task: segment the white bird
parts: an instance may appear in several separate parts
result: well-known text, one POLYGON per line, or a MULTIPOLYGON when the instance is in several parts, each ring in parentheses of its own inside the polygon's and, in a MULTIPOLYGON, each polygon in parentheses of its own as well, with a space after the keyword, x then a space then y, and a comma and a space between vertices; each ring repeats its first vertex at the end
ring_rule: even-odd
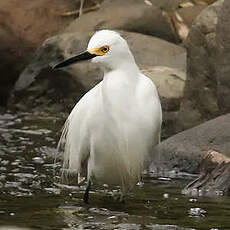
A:
POLYGON ((84 197, 84 202, 88 203, 88 196, 91 182, 96 183, 112 185, 120 185, 123 196, 133 188, 136 183, 140 180, 141 174, 145 167, 148 157, 152 152, 154 147, 159 143, 161 130, 162 116, 161 106, 156 87, 150 79, 141 73, 130 50, 126 41, 117 32, 109 30, 102 30, 95 33, 90 39, 87 50, 79 55, 75 56, 60 63, 53 67, 56 69, 64 67, 82 60, 92 59, 92 62, 99 64, 104 70, 104 75, 103 80, 82 97, 73 109, 65 123, 62 135, 59 143, 64 143, 64 168, 70 172, 74 172, 87 178, 87 188, 84 197))

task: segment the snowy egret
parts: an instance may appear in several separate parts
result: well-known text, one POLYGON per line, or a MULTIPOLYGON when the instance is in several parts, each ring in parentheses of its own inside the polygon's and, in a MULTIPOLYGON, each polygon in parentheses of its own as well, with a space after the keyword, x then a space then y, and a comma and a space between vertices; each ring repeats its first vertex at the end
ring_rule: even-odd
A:
POLYGON ((97 63, 104 69, 104 76, 103 80, 82 97, 80 101, 76 104, 65 123, 59 144, 64 144, 64 163, 63 168, 70 172, 74 172, 78 174, 78 179, 83 177, 87 179, 87 187, 84 196, 84 202, 88 202, 89 191, 91 182, 112 185, 121 185, 121 190, 123 195, 130 191, 140 179, 142 171, 146 166, 146 162, 154 147, 159 143, 161 130, 162 116, 161 106, 156 88, 152 81, 147 77, 141 73, 130 50, 126 41, 117 32, 109 30, 102 30, 95 33, 90 40, 86 51, 78 55, 64 61, 56 65, 54 69, 62 68, 80 61, 92 59, 92 62, 97 63))

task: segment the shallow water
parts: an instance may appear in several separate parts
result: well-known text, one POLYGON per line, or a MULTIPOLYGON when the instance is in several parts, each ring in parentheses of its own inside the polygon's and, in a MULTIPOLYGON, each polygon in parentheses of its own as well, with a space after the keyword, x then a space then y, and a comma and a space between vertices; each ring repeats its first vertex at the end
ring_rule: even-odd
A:
POLYGON ((124 205, 113 201, 110 190, 106 187, 94 187, 90 194, 90 205, 83 204, 82 199, 84 191, 84 186, 64 185, 60 183, 59 175, 60 163, 54 163, 55 150, 63 119, 45 114, 41 115, 34 115, 26 113, 17 115, 7 114, 0 116, 0 226, 8 225, 22 227, 27 227, 34 229, 157 229, 230 229, 230 197, 219 196, 213 197, 193 197, 182 195, 180 190, 194 177, 191 175, 171 173, 164 177, 145 177, 143 184, 137 186, 133 192, 128 198, 124 205))

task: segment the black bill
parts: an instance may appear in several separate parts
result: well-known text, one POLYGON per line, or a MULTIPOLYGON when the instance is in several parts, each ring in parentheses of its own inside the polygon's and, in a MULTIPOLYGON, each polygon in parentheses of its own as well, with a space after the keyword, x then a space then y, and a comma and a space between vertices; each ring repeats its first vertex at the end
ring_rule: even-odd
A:
POLYGON ((70 65, 80 61, 87 60, 91 59, 97 56, 96 54, 92 54, 87 51, 84 52, 78 55, 68 59, 64 61, 59 63, 53 67, 53 69, 57 69, 69 66, 70 65))

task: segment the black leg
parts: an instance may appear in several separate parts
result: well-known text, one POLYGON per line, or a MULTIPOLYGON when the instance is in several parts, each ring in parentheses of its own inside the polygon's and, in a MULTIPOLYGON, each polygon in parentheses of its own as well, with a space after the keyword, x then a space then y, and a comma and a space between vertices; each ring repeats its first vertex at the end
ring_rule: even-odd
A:
POLYGON ((91 183, 92 182, 88 181, 85 193, 83 199, 84 203, 88 204, 89 195, 90 185, 91 187, 91 183))

